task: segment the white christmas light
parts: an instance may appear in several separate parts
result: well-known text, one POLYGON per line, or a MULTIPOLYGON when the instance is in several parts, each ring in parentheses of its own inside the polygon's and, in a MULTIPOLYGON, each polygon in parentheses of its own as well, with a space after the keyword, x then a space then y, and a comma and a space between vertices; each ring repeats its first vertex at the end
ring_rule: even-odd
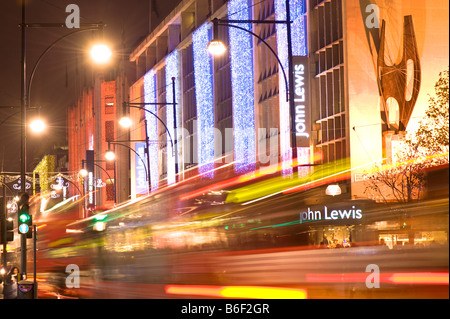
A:
MULTIPOLYGON (((172 87, 172 77, 176 78, 175 79, 175 102, 180 101, 180 97, 178 95, 180 91, 177 79, 179 78, 179 55, 178 50, 174 50, 172 53, 167 56, 165 63, 165 75, 167 90, 169 93, 166 94, 166 103, 168 103, 166 106, 166 125, 170 133, 170 136, 167 133, 167 181, 169 185, 175 183, 175 154, 173 151, 171 142, 170 137, 171 136, 175 144, 176 139, 176 133, 174 130, 173 104, 173 100, 172 87)), ((180 125, 181 118, 179 117, 180 113, 179 103, 176 106, 176 114, 178 126, 180 125)), ((175 151, 179 151, 178 149, 175 151)))
POLYGON ((197 122, 199 127, 197 131, 198 143, 198 147, 199 173, 206 173, 204 177, 214 178, 214 172, 212 170, 214 167, 214 123, 213 97, 213 86, 212 63, 212 58, 205 48, 210 40, 210 33, 211 27, 209 23, 205 23, 194 32, 192 38, 193 42, 194 64, 195 89, 197 105, 197 122))
MULTIPOLYGON (((239 173, 255 170, 256 154, 256 150, 254 96, 254 82, 253 61, 252 34, 233 27, 229 27, 229 33, 231 64, 232 94, 234 139, 235 171, 239 173)), ((251 18, 247 0, 231 0, 228 5, 229 12, 233 13, 233 19, 240 20, 247 20, 251 18)), ((252 27, 251 24, 244 24, 240 23, 237 25, 251 31, 252 27)))
MULTIPOLYGON (((159 180, 158 157, 158 145, 153 143, 149 144, 150 168, 151 190, 154 191, 158 189, 159 180)), ((156 75, 154 71, 151 70, 145 74, 144 79, 144 103, 156 103, 157 99, 156 95, 157 87, 156 75)), ((147 132, 149 139, 154 141, 158 140, 158 133, 157 129, 158 125, 157 118, 148 112, 145 112, 145 117, 147 121, 147 132)), ((157 109, 156 105, 146 105, 146 109, 156 114, 157 113, 157 109)))

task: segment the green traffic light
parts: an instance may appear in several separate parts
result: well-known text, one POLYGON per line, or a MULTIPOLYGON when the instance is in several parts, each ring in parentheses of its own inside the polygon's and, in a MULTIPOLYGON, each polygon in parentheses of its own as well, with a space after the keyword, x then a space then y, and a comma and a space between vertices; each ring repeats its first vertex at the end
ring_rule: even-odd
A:
POLYGON ((25 223, 30 220, 30 216, 28 214, 24 213, 20 215, 19 214, 19 218, 20 222, 25 223))

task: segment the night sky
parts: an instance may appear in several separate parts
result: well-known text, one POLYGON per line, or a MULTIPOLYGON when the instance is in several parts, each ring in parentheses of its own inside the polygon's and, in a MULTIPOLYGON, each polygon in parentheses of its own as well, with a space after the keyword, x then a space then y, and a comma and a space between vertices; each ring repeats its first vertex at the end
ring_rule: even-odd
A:
MULTIPOLYGON (((37 69, 31 90, 31 106, 41 106, 40 116, 47 122, 48 128, 44 134, 37 136, 27 133, 27 171, 31 171, 44 155, 49 153, 54 145, 66 145, 66 110, 74 101, 77 93, 87 77, 95 71, 87 55, 87 43, 97 36, 95 32, 87 31, 67 38, 54 47, 42 60, 37 69)), ((151 25, 153 29, 180 0, 31 0, 27 1, 27 23, 64 23, 69 13, 65 13, 66 5, 73 3, 80 7, 81 23, 92 23, 103 22, 108 25, 104 30, 104 40, 110 44, 115 53, 115 57, 119 58, 124 55, 127 61, 130 53, 149 32, 149 15, 150 1, 152 6, 151 25)), ((20 117, 21 31, 19 25, 21 21, 21 11, 20 0, 2 0, 0 6, 0 106, 19 106, 15 109, 0 109, 0 170, 10 172, 20 170, 20 117)), ((41 53, 55 40, 74 29, 27 29, 27 70, 28 76, 41 53)), ((38 115, 37 111, 30 111, 26 116, 30 119, 38 115)), ((107 74, 113 66, 107 66, 102 71, 107 74)))

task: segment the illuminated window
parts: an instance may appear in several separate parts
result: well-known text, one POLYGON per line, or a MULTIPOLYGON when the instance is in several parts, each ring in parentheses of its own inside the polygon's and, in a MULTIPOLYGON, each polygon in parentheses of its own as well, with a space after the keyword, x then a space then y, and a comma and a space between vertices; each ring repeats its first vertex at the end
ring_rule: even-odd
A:
POLYGON ((114 97, 112 96, 108 96, 106 97, 105 98, 105 114, 113 114, 114 112, 114 97))

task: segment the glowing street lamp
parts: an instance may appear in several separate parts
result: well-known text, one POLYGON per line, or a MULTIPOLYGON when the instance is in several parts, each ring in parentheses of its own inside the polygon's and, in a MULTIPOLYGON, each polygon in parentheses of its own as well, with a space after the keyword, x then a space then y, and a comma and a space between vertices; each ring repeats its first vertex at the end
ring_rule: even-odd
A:
POLYGON ((341 195, 342 191, 340 187, 338 184, 331 184, 327 186, 326 191, 325 190, 326 195, 333 196, 341 195))
POLYGON ((101 64, 105 64, 109 62, 111 58, 112 54, 112 52, 108 46, 104 44, 96 44, 91 48, 90 53, 91 57, 95 63, 101 64))
POLYGON ((226 48, 225 44, 221 41, 217 39, 214 39, 210 41, 207 46, 207 49, 210 54, 214 56, 220 56, 226 52, 226 48))
POLYGON ((109 161, 113 161, 115 158, 115 153, 113 151, 109 150, 105 153, 105 158, 109 161))
POLYGON ((39 118, 34 120, 30 123, 30 127, 32 132, 37 134, 41 133, 46 129, 46 125, 44 121, 41 119, 39 118))
POLYGON ((131 127, 132 123, 132 120, 127 116, 122 117, 119 121, 119 125, 120 125, 125 128, 127 128, 131 127))
POLYGON ((81 172, 79 172, 82 177, 86 177, 88 175, 88 171, 84 168, 79 171, 81 172))

